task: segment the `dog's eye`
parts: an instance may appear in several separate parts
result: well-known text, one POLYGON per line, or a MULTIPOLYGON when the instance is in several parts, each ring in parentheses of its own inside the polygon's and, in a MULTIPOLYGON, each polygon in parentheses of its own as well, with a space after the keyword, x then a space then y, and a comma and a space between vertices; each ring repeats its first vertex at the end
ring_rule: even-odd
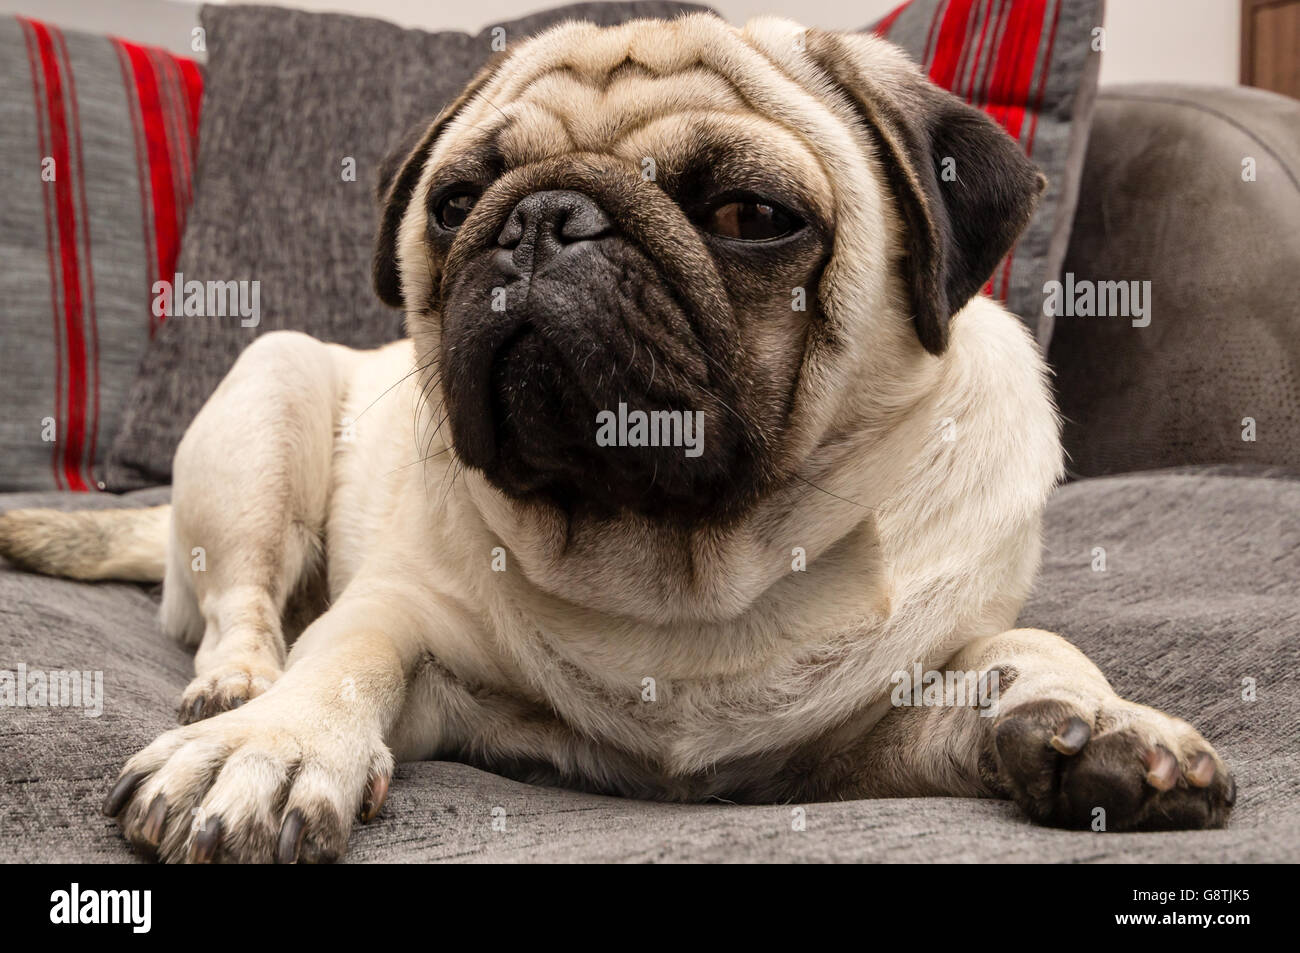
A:
POLYGON ((786 236, 800 229, 803 223, 794 214, 777 204, 757 197, 743 197, 715 207, 705 216, 701 227, 715 235, 734 240, 752 242, 766 241, 786 236))
POLYGON ((460 191, 446 195, 439 201, 436 211, 436 215, 439 223, 444 229, 455 230, 463 224, 476 203, 478 196, 472 192, 460 191))

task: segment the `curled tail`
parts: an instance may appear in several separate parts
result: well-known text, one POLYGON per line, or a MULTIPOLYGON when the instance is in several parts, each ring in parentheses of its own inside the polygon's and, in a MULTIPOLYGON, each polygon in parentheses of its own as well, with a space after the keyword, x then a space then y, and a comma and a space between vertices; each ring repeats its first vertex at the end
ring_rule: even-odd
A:
POLYGON ((45 574, 83 580, 113 580, 159 582, 164 578, 170 522, 170 504, 147 508, 69 511, 42 509, 14 510, 0 514, 0 555, 19 568, 45 574))

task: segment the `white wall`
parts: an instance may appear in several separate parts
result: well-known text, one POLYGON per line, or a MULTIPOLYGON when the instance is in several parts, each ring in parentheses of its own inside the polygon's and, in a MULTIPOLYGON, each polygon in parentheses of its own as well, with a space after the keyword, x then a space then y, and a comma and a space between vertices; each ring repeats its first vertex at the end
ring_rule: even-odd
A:
MULTIPOLYGON (((1102 61, 1101 83, 1152 81, 1234 84, 1238 81, 1240 0, 1107 0, 1107 49, 1102 61)), ((184 27, 194 16, 198 5, 187 0, 0 0, 0 12, 19 12, 69 27, 115 32, 126 37, 184 50, 189 40, 184 27)), ((407 27, 474 30, 551 5, 551 0, 315 0, 259 0, 302 8, 379 16, 407 27)), ((713 0, 712 6, 734 23, 765 12, 786 15, 810 25, 843 29, 861 28, 894 8, 902 0, 713 0)))
POLYGON ((1102 60, 1101 83, 1162 81, 1233 85, 1239 82, 1240 44, 1240 0, 1108 0, 1106 15, 1106 51, 1102 60))

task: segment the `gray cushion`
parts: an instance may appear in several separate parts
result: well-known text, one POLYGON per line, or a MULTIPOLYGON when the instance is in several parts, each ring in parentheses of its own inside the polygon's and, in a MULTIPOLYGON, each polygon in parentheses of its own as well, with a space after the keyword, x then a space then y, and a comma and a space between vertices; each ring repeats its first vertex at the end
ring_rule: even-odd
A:
MULTIPOLYGON (((586 795, 516 783, 465 766, 434 762, 401 765, 382 819, 355 832, 349 856, 352 861, 687 861, 858 860, 891 861, 1300 861, 1300 785, 1294 762, 1295 725, 1300 722, 1297 580, 1300 576, 1300 525, 1282 515, 1300 512, 1300 477, 1189 470, 1074 482, 1057 493, 1048 513, 1043 576, 1020 622, 1063 632, 1098 662, 1119 691, 1187 718, 1201 727, 1233 767, 1240 789, 1237 812, 1225 831, 1136 834, 1062 832, 1031 826, 1009 802, 930 798, 807 804, 807 831, 793 832, 789 806, 671 805, 586 795), (1241 679, 1257 679, 1258 701, 1242 701, 1241 679), (506 810, 506 831, 493 832, 491 813, 496 806, 506 810), (1107 570, 1093 572, 1093 548, 1106 548, 1107 570)), ((191 672, 191 657, 156 630, 154 597, 142 587, 113 584, 88 585, 0 571, 0 665, 103 670, 106 701, 100 719, 61 709, 4 711, 0 740, 0 861, 127 861, 133 854, 97 808, 124 759, 173 724, 173 705, 191 672)), ((0 509, 47 499, 60 504, 131 505, 137 499, 5 496, 0 509)))
MULTIPOLYGON (((416 123, 431 116, 452 99, 492 53, 491 29, 478 33, 408 31, 380 20, 273 8, 214 5, 202 9, 208 54, 198 174, 200 183, 177 267, 187 281, 259 281, 260 325, 244 328, 239 317, 172 317, 159 330, 142 361, 126 416, 109 457, 106 482, 114 491, 170 481, 171 460, 182 433, 245 346, 261 333, 287 327, 354 347, 373 347, 402 336, 402 314, 383 305, 371 289, 370 268, 378 210, 373 194, 380 163, 416 123), (355 159, 355 181, 344 181, 344 158, 355 159)), ((596 3, 559 7, 502 25, 508 44, 568 17, 609 24, 640 16, 670 16, 699 6, 654 0, 631 3, 596 3)))
POLYGON ((1258 90, 1157 84, 1106 88, 1099 97, 1065 271, 1087 281, 1151 281, 1150 326, 1137 328, 1125 317, 1058 317, 1051 348, 1072 473, 1087 476, 1186 464, 1249 463, 1300 466, 1300 176, 1300 101, 1258 90), (1255 441, 1243 440, 1243 418, 1255 419, 1255 441), (1255 181, 1243 181, 1243 159, 1254 159, 1255 181))

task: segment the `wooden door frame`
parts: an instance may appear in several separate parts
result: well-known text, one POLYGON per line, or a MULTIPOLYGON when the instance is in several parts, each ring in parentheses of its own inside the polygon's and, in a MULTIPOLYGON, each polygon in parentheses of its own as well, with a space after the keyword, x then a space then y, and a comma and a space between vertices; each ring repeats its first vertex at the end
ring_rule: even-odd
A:
POLYGON ((1257 10, 1272 6, 1285 6, 1300 3, 1300 0, 1241 0, 1241 28, 1240 63, 1239 68, 1240 84, 1253 87, 1255 81, 1253 49, 1254 45, 1254 14, 1257 10))

